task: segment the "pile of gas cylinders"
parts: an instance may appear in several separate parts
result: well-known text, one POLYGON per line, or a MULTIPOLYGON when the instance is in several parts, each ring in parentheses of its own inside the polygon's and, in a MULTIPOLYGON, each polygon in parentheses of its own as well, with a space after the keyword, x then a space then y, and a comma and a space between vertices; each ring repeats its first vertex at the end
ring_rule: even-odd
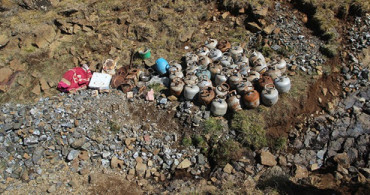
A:
POLYGON ((203 46, 199 48, 194 52, 185 53, 183 65, 175 62, 168 63, 165 59, 159 58, 156 62, 155 67, 159 74, 168 76, 171 82, 169 87, 172 95, 179 97, 183 96, 187 101, 197 101, 197 103, 210 107, 211 113, 215 116, 222 116, 226 114, 228 110, 236 112, 244 108, 252 109, 258 107, 261 103, 267 106, 272 106, 277 103, 279 94, 288 92, 291 87, 291 80, 284 74, 287 68, 287 64, 285 60, 279 57, 272 59, 267 64, 263 55, 257 51, 248 51, 238 44, 232 44, 225 40, 219 41, 215 39, 208 39, 203 46))

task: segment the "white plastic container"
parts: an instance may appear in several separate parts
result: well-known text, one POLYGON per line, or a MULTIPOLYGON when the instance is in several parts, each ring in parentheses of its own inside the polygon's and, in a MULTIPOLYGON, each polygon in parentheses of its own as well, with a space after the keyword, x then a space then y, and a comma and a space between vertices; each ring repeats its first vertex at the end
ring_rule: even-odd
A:
POLYGON ((99 73, 95 72, 96 73, 93 73, 92 77, 89 83, 89 88, 94 89, 102 90, 111 88, 110 87, 110 83, 112 78, 112 75, 103 73, 99 73))

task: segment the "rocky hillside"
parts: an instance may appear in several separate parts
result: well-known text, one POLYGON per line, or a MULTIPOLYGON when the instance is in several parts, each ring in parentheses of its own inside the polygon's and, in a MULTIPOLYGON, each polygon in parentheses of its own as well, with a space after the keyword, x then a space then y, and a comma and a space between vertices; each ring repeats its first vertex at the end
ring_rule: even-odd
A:
POLYGON ((109 1, 85 0, 0 0, 0 103, 0 193, 9 194, 71 194, 211 193, 290 194, 303 193, 338 194, 343 193, 366 194, 370 185, 370 159, 369 154, 370 128, 370 73, 370 27, 369 2, 360 0, 344 1, 315 1, 309 0, 273 1, 230 0, 210 1, 163 0, 109 1), (86 90, 73 94, 60 93, 55 89, 65 70, 87 63, 93 71, 101 71, 103 62, 109 58, 119 58, 118 67, 129 65, 131 54, 143 46, 151 48, 152 57, 144 62, 134 54, 132 67, 145 69, 153 65, 158 57, 181 62, 184 54, 201 47, 208 38, 224 39, 242 45, 246 51, 256 50, 261 52, 268 62, 282 56, 287 62, 287 73, 292 81, 292 91, 279 97, 279 102, 274 106, 229 113, 223 117, 212 117, 209 110, 195 103, 169 95, 165 86, 141 83, 128 94, 116 89, 105 92, 86 90), (145 94, 152 88, 155 92, 155 101, 146 101, 145 94))

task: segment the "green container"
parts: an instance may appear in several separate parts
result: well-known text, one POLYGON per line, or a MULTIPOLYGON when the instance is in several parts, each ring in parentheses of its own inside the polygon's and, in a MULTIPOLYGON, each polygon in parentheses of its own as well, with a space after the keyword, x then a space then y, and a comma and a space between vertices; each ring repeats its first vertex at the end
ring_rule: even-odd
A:
POLYGON ((151 56, 151 50, 147 48, 144 49, 139 51, 139 54, 140 58, 144 60, 150 58, 151 56))

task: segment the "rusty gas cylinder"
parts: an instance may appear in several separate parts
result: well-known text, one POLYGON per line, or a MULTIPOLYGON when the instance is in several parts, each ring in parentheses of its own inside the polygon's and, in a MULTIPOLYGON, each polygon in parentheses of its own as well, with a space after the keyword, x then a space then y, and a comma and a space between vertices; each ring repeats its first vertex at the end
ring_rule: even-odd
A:
POLYGON ((177 97, 179 97, 181 94, 184 88, 185 83, 184 83, 182 79, 178 77, 175 77, 172 81, 170 85, 170 88, 171 94, 177 97))
POLYGON ((212 87, 206 87, 208 88, 201 89, 201 91, 199 93, 199 100, 201 104, 205 105, 209 105, 215 97, 215 93, 212 87))
POLYGON ((234 112, 236 112, 240 110, 242 110, 240 99, 240 94, 239 96, 235 90, 234 90, 229 93, 229 96, 227 100, 228 108, 234 112))
POLYGON ((216 95, 221 96, 226 96, 228 93, 230 88, 228 84, 225 82, 221 84, 217 86, 216 85, 215 91, 216 95))
POLYGON ((229 41, 225 40, 222 40, 218 43, 217 48, 223 52, 224 52, 228 51, 231 47, 231 43, 229 41))
POLYGON ((243 99, 244 103, 247 108, 255 108, 259 106, 260 104, 260 97, 259 93, 255 90, 250 90, 246 92, 243 95, 243 99))
POLYGON ((258 82, 258 88, 261 90, 263 90, 265 86, 265 85, 270 84, 274 85, 272 84, 274 84, 273 79, 269 76, 261 76, 263 77, 259 79, 258 82))

